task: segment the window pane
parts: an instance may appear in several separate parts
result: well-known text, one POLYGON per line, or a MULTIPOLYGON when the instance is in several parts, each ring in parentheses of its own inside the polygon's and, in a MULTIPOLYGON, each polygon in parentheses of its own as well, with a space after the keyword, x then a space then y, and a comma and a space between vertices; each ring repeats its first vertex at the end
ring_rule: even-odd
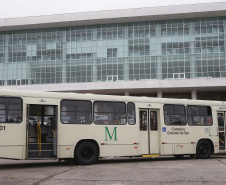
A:
POLYGON ((170 114, 174 114, 174 106, 172 105, 164 105, 164 114, 166 115, 170 114))
POLYGON ((89 101, 71 100, 62 100, 61 103, 61 122, 67 124, 90 124, 92 121, 92 115, 91 117, 92 111, 92 103, 89 101))
POLYGON ((4 97, 6 98, 0 98, 0 122, 3 123, 21 123, 22 121, 22 100, 19 98, 8 98, 4 97))
POLYGON ((182 105, 164 105, 164 120, 166 125, 186 125, 186 121, 185 116, 186 118, 185 107, 182 105))
POLYGON ((157 115, 157 111, 150 111, 150 128, 151 126, 150 130, 155 131, 159 130, 158 129, 158 124, 157 115))
POLYGON ((174 106, 175 108, 175 114, 181 115, 179 114, 184 115, 185 111, 184 106, 178 105, 180 106, 176 105, 174 106), (182 109, 182 107, 183 107, 183 108, 182 109))
POLYGON ((0 102, 0 109, 5 109, 5 104, 4 104, 0 102))
POLYGON ((136 120, 135 109, 135 104, 133 103, 128 103, 127 106, 127 114, 128 118, 126 119, 128 119, 128 123, 131 125, 132 125, 136 124, 136 120))
POLYGON ((9 109, 20 110, 21 109, 21 105, 19 104, 9 104, 8 107, 9 109))
POLYGON ((94 123, 97 124, 110 124, 109 121, 109 120, 112 116, 112 114, 110 113, 101 113, 103 114, 98 113, 94 113, 94 123))
POLYGON ((224 131, 224 114, 223 113, 219 113, 217 114, 218 118, 218 127, 219 131, 224 131))
POLYGON ((100 112, 98 113, 103 112, 112 112, 112 110, 110 106, 110 103, 108 102, 97 102, 99 103, 95 102, 94 105, 94 112, 100 112))
POLYGON ((187 108, 188 124, 191 126, 207 126, 212 125, 212 114, 211 107, 207 106, 189 106, 188 104, 187 108))
POLYGON ((75 102, 73 101, 62 101, 61 104, 61 111, 75 111, 75 102))
POLYGON ((76 101, 75 107, 77 112, 91 112, 91 102, 89 101, 76 101))
POLYGON ((98 101, 94 102, 94 123, 99 124, 126 124, 127 120, 126 115, 126 104, 123 102, 96 102, 98 101))
POLYGON ((147 129, 147 111, 140 111, 140 130, 142 131, 146 131, 147 129))
POLYGON ((6 121, 6 116, 4 115, 0 115, 0 123, 5 123, 6 121))

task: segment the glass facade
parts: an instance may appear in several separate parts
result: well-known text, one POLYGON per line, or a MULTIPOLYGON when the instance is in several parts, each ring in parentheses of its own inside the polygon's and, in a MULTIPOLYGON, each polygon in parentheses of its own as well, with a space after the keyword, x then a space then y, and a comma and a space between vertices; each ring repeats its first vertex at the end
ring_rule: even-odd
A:
POLYGON ((205 78, 222 78, 226 77, 226 57, 225 53, 226 39, 226 17, 214 17, 212 18, 182 19, 178 20, 157 21, 114 24, 82 26, 58 28, 11 31, 0 32, 0 85, 48 84, 90 82, 119 81, 150 80, 205 78))

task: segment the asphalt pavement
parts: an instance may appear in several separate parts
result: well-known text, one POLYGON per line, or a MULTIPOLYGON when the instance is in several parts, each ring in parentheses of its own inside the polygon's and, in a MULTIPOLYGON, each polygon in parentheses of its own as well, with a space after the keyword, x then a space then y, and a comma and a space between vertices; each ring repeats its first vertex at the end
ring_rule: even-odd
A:
POLYGON ((181 159, 177 159, 173 157, 145 158, 106 158, 102 159, 96 164, 88 166, 72 165, 70 163, 60 162, 56 160, 41 161, 37 160, 12 160, 0 159, 0 184, 5 185, 69 185, 73 184, 78 185, 142 185, 158 184, 169 185, 173 184, 176 185, 186 184, 191 185, 226 184, 226 156, 214 156, 209 159, 192 159, 189 157, 185 157, 181 159))

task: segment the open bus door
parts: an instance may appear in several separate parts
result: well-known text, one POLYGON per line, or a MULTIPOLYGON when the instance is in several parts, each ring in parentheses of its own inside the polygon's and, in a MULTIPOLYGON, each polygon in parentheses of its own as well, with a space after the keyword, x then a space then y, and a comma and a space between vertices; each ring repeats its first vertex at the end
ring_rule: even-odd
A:
POLYGON ((27 158, 31 159, 44 158, 56 158, 57 156, 57 106, 53 105, 33 105, 29 104, 27 108, 28 110, 28 121, 27 126, 28 130, 27 149, 27 158))

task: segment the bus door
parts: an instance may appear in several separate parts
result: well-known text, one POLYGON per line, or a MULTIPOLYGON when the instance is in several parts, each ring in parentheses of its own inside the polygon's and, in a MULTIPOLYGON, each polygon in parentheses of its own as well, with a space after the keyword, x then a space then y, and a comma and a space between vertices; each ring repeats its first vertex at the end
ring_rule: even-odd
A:
POLYGON ((150 109, 140 109, 139 113, 140 123, 140 153, 143 154, 158 154, 159 152, 159 145, 158 124, 159 112, 158 110, 150 109))
POLYGON ((225 120, 226 112, 219 112, 217 113, 218 119, 218 123, 219 139, 219 150, 225 150, 225 120))
POLYGON ((57 156, 57 106, 53 105, 33 105, 29 104, 27 108, 28 112, 28 121, 27 126, 28 130, 27 149, 27 158, 31 159, 34 158, 34 159, 41 158, 56 158, 57 156))

